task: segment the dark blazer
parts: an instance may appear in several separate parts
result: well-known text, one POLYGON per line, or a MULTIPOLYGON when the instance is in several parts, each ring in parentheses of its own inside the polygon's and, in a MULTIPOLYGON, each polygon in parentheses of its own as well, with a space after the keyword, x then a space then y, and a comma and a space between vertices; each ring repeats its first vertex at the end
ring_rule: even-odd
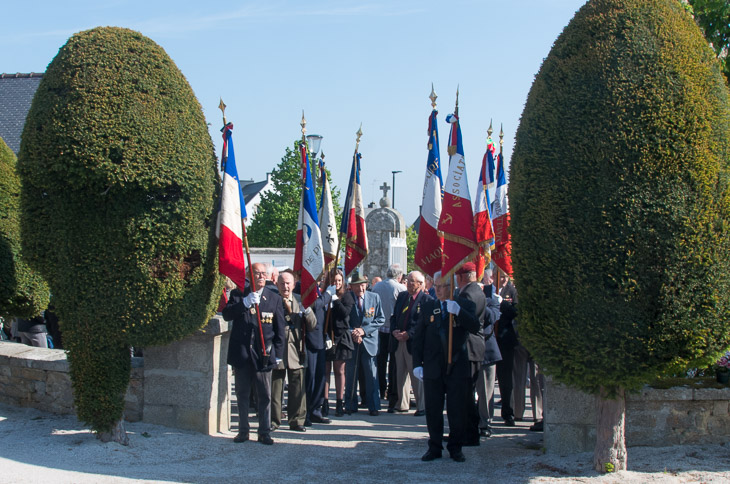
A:
POLYGON ((471 282, 456 292, 455 297, 466 299, 470 301, 474 304, 474 312, 480 324, 480 330, 475 334, 469 335, 467 347, 468 351, 469 361, 482 363, 485 353, 484 324, 487 301, 482 289, 477 282, 471 282))
POLYGON ((406 342, 408 351, 411 352, 412 340, 415 330, 415 323, 417 314, 420 310, 420 305, 424 302, 432 299, 426 292, 421 291, 417 294, 409 313, 408 320, 405 320, 406 313, 406 309, 411 297, 407 291, 403 291, 397 296, 394 308, 393 314, 390 319, 390 323, 389 352, 393 353, 397 350, 399 341, 392 335, 393 330, 401 330, 409 333, 409 338, 406 342))
POLYGON ((496 326, 497 328, 497 340, 501 352, 508 350, 518 345, 518 341, 517 334, 515 330, 513 322, 517 314, 516 305, 505 300, 503 300, 500 305, 500 318, 496 326))
POLYGON ((264 363, 261 358, 261 337, 259 333, 257 316, 254 308, 246 308, 243 302, 244 294, 238 289, 233 290, 230 295, 228 303, 222 312, 224 319, 233 321, 229 343, 227 361, 232 367, 241 368, 250 361, 258 371, 267 371, 276 367, 276 359, 283 359, 285 354, 285 320, 282 300, 279 295, 265 287, 262 293, 259 306, 264 339, 269 357, 264 363))
MULTIPOLYGON (((424 302, 419 308, 412 345, 413 367, 423 367, 424 378, 441 378, 446 376, 448 351, 447 346, 449 317, 442 318, 441 301, 432 299, 424 302), (441 335, 441 328, 444 333, 443 341, 441 335)), ((469 335, 476 335, 479 331, 481 325, 474 312, 475 306, 473 302, 462 297, 455 297, 456 302, 460 305, 459 315, 454 317, 452 349, 452 369, 448 376, 459 378, 471 378, 471 365, 468 358, 467 341, 469 335)))
POLYGON ((354 344, 351 336, 349 322, 350 314, 354 305, 354 300, 351 292, 347 291, 342 297, 334 301, 330 310, 330 317, 329 324, 326 330, 336 347, 335 352, 335 361, 346 360, 351 359, 354 348, 354 344))
POLYGON ((482 364, 487 365, 495 363, 502 360, 501 354, 494 332, 495 324, 499 319, 500 315, 499 304, 496 298, 492 297, 492 295, 486 296, 487 288, 485 288, 486 303, 485 317, 483 326, 483 330, 485 339, 485 350, 484 357, 482 364))
MULTIPOLYGON (((332 297, 324 291, 315 301, 312 307, 317 322, 314 328, 306 333, 305 339, 307 350, 314 352, 325 348, 324 337, 324 327, 326 323, 327 310, 332 297)), ((330 315, 330 326, 332 323, 330 315)))

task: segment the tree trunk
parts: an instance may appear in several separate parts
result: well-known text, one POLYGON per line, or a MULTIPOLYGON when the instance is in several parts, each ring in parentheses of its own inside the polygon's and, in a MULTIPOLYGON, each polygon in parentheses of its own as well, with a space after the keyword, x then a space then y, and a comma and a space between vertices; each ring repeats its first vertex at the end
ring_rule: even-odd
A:
POLYGON ((625 393, 623 388, 619 388, 614 399, 608 399, 606 389, 602 387, 600 393, 597 398, 596 443, 593 462, 595 470, 599 472, 611 472, 626 470, 627 466, 627 454, 625 442, 625 393))
POLYGON ((113 429, 109 432, 99 432, 96 437, 103 442, 116 442, 120 444, 125 446, 129 445, 129 439, 124 426, 124 422, 123 418, 117 422, 113 429))

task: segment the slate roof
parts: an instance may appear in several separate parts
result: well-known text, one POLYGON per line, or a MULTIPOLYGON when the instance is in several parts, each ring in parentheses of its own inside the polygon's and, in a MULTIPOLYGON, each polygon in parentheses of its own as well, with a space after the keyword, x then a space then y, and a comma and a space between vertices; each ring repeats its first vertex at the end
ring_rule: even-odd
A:
POLYGON ((267 179, 259 182, 255 182, 252 180, 240 180, 241 188, 246 205, 266 186, 269 181, 267 175, 267 179))
POLYGON ((42 73, 0 74, 0 136, 17 156, 20 146, 20 140, 26 117, 31 106, 31 102, 43 75, 42 73))

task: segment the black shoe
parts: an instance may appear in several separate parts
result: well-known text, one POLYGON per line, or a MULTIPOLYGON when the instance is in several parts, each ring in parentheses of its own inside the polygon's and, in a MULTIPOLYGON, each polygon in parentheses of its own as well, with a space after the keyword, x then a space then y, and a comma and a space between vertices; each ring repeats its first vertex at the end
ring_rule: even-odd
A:
POLYGON ((507 426, 513 427, 516 425, 514 417, 506 417, 502 420, 504 420, 504 425, 507 426))
POLYGON ((234 444, 235 443, 240 443, 245 442, 249 440, 249 433, 239 432, 233 439, 234 444))
POLYGON ((331 420, 327 418, 321 417, 315 414, 311 415, 311 419, 310 426, 311 424, 312 423, 328 424, 332 421, 331 420))
POLYGON ((481 429, 480 430, 480 436, 489 438, 490 437, 492 436, 492 429, 489 427, 481 429))
POLYGON ((544 427, 542 419, 534 424, 528 429, 531 431, 536 431, 540 432, 544 430, 544 427))
POLYGON ((327 399, 325 399, 321 408, 321 412, 322 416, 326 416, 325 417, 329 415, 329 404, 327 399))
POLYGON ((310 427, 312 426, 312 422, 308 417, 306 420, 305 418, 304 426, 306 427, 310 427))
POLYGON ((465 462, 465 457, 462 451, 458 449, 458 451, 451 452, 450 455, 451 459, 455 461, 456 462, 465 462))
POLYGON ((306 427, 301 425, 295 424, 289 426, 291 431, 302 432, 306 432, 306 427))
POLYGON ((442 452, 430 449, 421 457, 422 462, 423 461, 432 461, 438 458, 442 458, 442 452))
POLYGON ((343 400, 338 400, 337 399, 335 416, 340 417, 344 416, 343 400))
POLYGON ((273 445, 274 443, 273 439, 268 435, 259 435, 258 438, 258 442, 259 442, 265 445, 273 445))
POLYGON ((417 410, 414 414, 414 416, 418 417, 426 415, 426 414, 425 410, 417 410))
POLYGON ((375 410, 371 410, 370 412, 369 410, 369 415, 372 416, 377 416, 379 415, 379 411, 375 410))
POLYGON ((394 413, 396 412, 395 408, 388 408, 387 411, 387 413, 394 413))
POLYGON ((406 413, 409 411, 407 410, 402 410, 397 408, 393 408, 394 412, 397 413, 406 413))

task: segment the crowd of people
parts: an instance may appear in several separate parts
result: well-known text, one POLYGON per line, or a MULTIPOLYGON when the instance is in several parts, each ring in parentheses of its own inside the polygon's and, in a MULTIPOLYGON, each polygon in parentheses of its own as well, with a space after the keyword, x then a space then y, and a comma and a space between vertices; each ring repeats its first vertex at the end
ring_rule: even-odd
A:
POLYGON ((526 379, 529 367, 531 400, 534 423, 529 430, 541 431, 544 381, 537 365, 520 343, 517 328, 517 291, 508 277, 501 277, 497 286, 489 268, 480 283, 474 263, 466 263, 449 279, 437 273, 431 277, 415 270, 407 274, 396 264, 388 268, 384 280, 377 277, 372 281, 356 269, 347 283, 341 270, 332 270, 320 282, 320 297, 308 308, 303 308, 295 276, 290 270, 279 273, 268 264, 254 263, 252 287, 240 288, 229 287, 230 293, 222 311, 224 319, 233 321, 227 361, 233 367, 240 419, 239 431, 233 440, 238 443, 250 440, 249 407, 254 401, 258 420, 257 441, 266 445, 274 444, 271 433, 283 424, 283 393, 287 392, 286 419, 291 431, 306 432, 308 426, 331 423, 330 382, 334 373, 334 416, 342 417, 366 410, 370 416, 378 416, 387 402, 387 413, 407 413, 414 407, 414 417, 425 417, 429 434, 428 449, 421 460, 428 461, 441 457, 444 443, 453 461, 464 462, 463 446, 479 445, 480 439, 491 437, 495 406, 500 406, 503 425, 512 426, 524 419, 526 379), (494 384, 499 384, 501 402, 494 404, 494 384), (448 439, 444 439, 444 405, 449 425, 448 439))
POLYGON ((0 316, 0 340, 12 341, 36 347, 47 348, 55 348, 59 349, 63 348, 62 343, 62 337, 57 315, 55 314, 53 306, 49 306, 46 310, 41 312, 41 314, 31 318, 11 318, 5 319, 0 316))

